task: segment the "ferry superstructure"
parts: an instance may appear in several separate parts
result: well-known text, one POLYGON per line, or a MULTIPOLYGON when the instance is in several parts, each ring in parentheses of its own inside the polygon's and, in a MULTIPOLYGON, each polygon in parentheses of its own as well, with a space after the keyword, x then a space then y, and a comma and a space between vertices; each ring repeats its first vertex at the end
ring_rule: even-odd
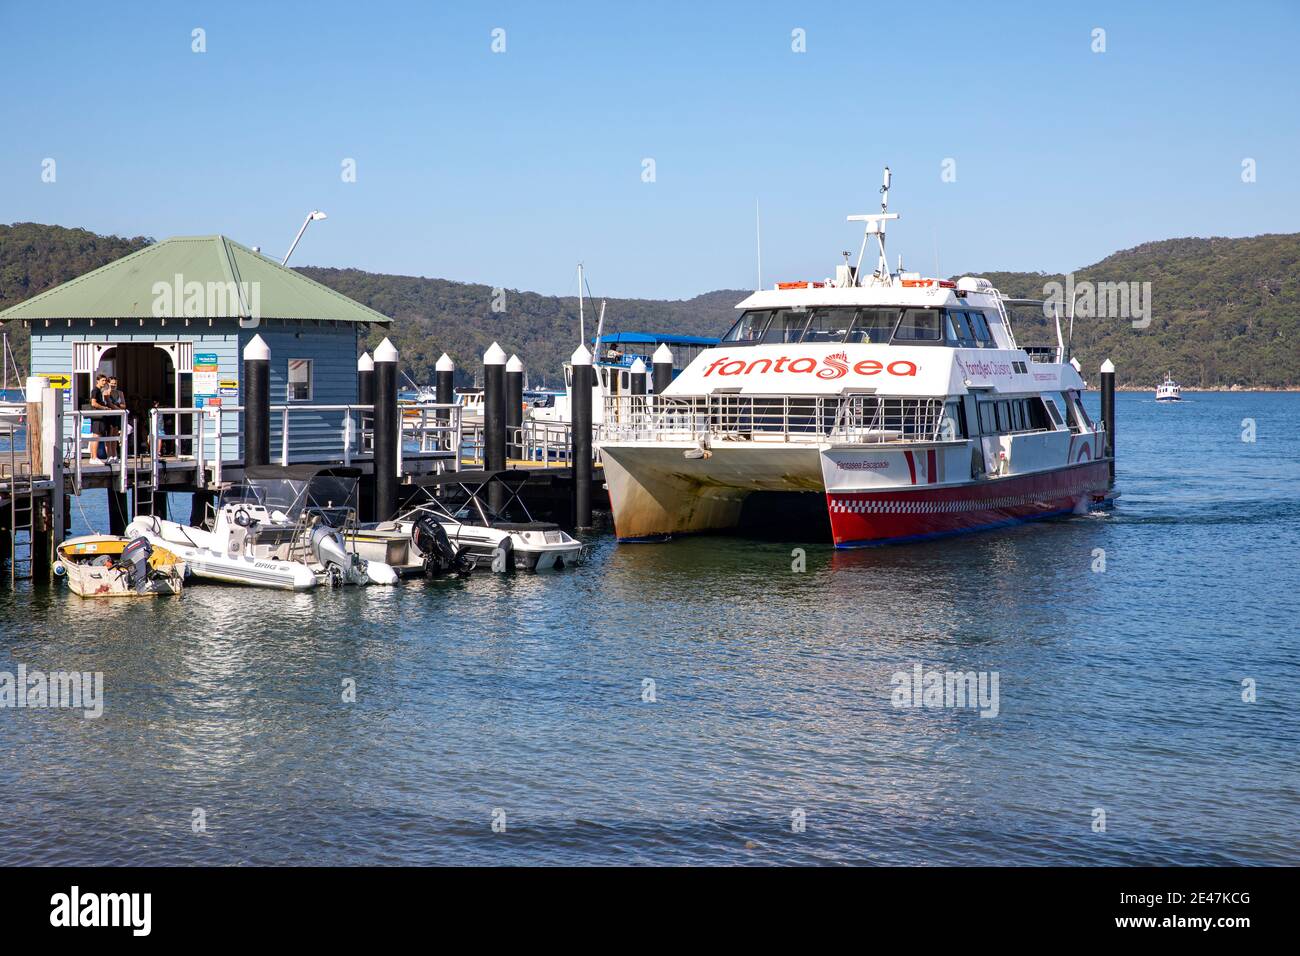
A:
POLYGON ((1159 384, 1156 391, 1155 400, 1158 402, 1174 402, 1181 401, 1181 387, 1172 377, 1172 373, 1167 373, 1163 382, 1159 384))
POLYGON ((740 317, 716 348, 701 353, 661 395, 611 397, 597 441, 619 540, 649 539, 736 527, 745 513, 788 510, 791 494, 824 507, 834 545, 848 547, 921 539, 1085 510, 1108 496, 1109 469, 1102 426, 1092 421, 1080 398, 1086 386, 1057 329, 1056 346, 1025 348, 1016 343, 1009 306, 1044 308, 1043 304, 1005 298, 985 279, 967 276, 955 282, 889 269, 885 255, 885 233, 889 177, 887 169, 880 214, 848 217, 867 225, 857 266, 843 263, 832 281, 784 283, 739 302, 740 317), (863 276, 860 263, 871 238, 879 248, 878 268, 863 276))

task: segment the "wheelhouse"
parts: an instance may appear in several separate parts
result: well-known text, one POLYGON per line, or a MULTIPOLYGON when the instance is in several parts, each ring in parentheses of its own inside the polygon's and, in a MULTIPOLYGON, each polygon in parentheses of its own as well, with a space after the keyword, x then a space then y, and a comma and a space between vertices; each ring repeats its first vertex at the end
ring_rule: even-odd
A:
POLYGON ((1013 348, 1001 314, 973 307, 964 309, 873 306, 830 306, 746 310, 720 341, 725 345, 761 345, 806 343, 829 344, 881 344, 930 345, 966 348, 1013 348))

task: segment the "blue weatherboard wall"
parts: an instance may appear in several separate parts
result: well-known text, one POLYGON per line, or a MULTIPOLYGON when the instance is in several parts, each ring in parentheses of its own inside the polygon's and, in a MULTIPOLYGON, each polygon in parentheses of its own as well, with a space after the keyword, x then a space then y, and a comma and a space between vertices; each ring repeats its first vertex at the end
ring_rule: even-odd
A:
MULTIPOLYGON (((112 320, 86 320, 33 321, 31 331, 31 374, 72 374, 74 342, 124 343, 191 342, 196 356, 206 353, 216 355, 219 378, 239 380, 238 398, 225 397, 225 404, 243 404, 242 348, 258 333, 271 350, 270 404, 280 405, 286 402, 287 366, 290 359, 310 359, 313 364, 313 396, 308 404, 351 404, 357 401, 356 362, 359 325, 351 322, 316 322, 265 320, 255 329, 244 329, 234 320, 196 320, 188 327, 180 320, 170 319, 165 326, 156 321, 124 320, 115 325, 112 320)), ((341 459, 342 413, 296 413, 291 418, 290 460, 341 459)), ((239 415, 223 415, 223 430, 230 433, 223 442, 223 456, 227 461, 241 458, 239 415)), ((281 449, 280 415, 271 415, 271 459, 278 462, 281 449)), ((65 412, 73 412, 71 388, 66 394, 65 412)), ((72 419, 66 418, 65 433, 71 437, 72 419)), ((215 442, 208 442, 208 457, 215 453, 215 442)))
MULTIPOLYGON (((311 399, 297 404, 312 405, 353 404, 357 402, 357 350, 359 326, 349 322, 291 322, 268 320, 255 329, 240 329, 240 351, 256 335, 260 335, 270 350, 270 404, 276 406, 286 404, 288 363, 292 359, 306 359, 312 362, 313 394, 311 399)), ((321 412, 290 414, 290 461, 342 459, 343 413, 321 412)), ((273 411, 270 424, 270 454, 272 462, 278 462, 282 445, 281 416, 273 411)))

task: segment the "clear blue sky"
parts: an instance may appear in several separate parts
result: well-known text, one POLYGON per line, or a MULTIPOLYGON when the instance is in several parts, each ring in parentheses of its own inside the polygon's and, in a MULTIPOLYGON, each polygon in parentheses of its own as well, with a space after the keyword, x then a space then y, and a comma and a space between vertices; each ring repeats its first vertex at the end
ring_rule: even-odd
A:
POLYGON ((755 283, 755 201, 762 203, 764 281, 823 277, 861 235, 843 216, 875 210, 881 166, 894 170, 892 250, 910 267, 933 272, 937 243, 941 271, 1070 270, 1144 241, 1184 236, 1300 231, 1300 3, 1132 4, 592 3, 15 3, 0 4, 0 67, 7 96, 0 155, 0 220, 54 223, 131 236, 221 233, 282 256, 307 210, 320 207, 330 218, 311 227, 293 262, 440 277, 562 294, 575 291, 574 265, 583 259, 595 294, 675 298, 755 283), (195 27, 206 30, 207 53, 190 52, 195 27), (506 53, 491 52, 491 30, 506 30, 506 53), (356 159, 357 182, 340 180, 343 159, 356 159), (57 182, 40 181, 45 158, 57 160, 57 182), (1241 162, 1257 162, 1257 183, 1242 183, 1241 162), (657 182, 642 183, 642 159, 654 158, 657 182), (806 30, 807 53, 790 50, 795 28, 806 30), (1106 53, 1090 50, 1096 27, 1106 30, 1106 53), (941 182, 941 163, 956 160, 956 182, 941 182))

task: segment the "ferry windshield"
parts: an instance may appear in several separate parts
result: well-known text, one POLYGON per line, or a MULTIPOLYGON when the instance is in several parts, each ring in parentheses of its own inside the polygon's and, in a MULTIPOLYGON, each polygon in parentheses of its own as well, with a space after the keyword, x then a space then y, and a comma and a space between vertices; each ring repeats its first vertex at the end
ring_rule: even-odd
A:
MULTIPOLYGON (((944 340, 944 326, 939 309, 820 307, 807 310, 747 310, 721 340, 723 344, 732 343, 741 345, 806 343, 899 344, 938 343, 944 340)), ((963 325, 962 342, 973 345, 982 340, 972 325, 963 325)), ((987 337, 987 326, 982 330, 987 337)))

